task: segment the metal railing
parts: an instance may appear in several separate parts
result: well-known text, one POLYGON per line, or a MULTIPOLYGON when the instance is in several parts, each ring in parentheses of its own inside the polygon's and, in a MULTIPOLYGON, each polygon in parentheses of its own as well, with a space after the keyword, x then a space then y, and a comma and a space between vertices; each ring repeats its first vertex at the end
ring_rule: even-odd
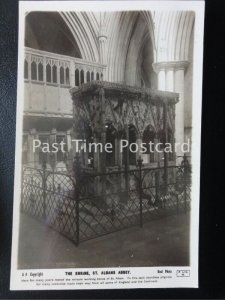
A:
POLYGON ((47 169, 45 164, 39 169, 24 167, 22 179, 21 211, 26 213, 42 221, 47 225, 53 228, 71 240, 77 245, 81 242, 133 226, 138 226, 142 227, 145 222, 170 215, 179 213, 186 212, 190 209, 191 195, 191 168, 186 158, 185 158, 180 166, 171 166, 167 168, 167 178, 165 181, 165 168, 145 168, 140 159, 137 163, 137 168, 129 171, 120 170, 104 173, 87 174, 82 169, 77 158, 75 159, 72 173, 62 172, 55 172, 47 169))

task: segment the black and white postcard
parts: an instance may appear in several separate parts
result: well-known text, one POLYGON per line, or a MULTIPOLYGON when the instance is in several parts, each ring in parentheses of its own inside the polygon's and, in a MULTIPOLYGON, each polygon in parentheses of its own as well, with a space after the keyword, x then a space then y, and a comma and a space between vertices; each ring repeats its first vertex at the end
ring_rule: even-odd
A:
POLYGON ((199 217, 200 153, 204 8, 204 1, 20 1, 19 6, 19 38, 16 155, 11 272, 11 290, 93 289, 198 287, 198 239, 199 217))

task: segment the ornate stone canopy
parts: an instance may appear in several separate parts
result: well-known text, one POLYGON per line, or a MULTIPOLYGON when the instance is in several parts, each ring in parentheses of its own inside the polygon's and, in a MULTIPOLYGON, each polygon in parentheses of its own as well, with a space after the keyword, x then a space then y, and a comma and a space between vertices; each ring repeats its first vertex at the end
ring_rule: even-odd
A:
POLYGON ((123 131, 127 125, 134 125, 140 137, 141 137, 146 127, 150 125, 153 127, 156 133, 163 129, 163 108, 165 104, 167 107, 167 125, 174 133, 175 105, 178 101, 178 93, 159 91, 147 88, 141 88, 122 84, 103 81, 93 81, 83 85, 78 89, 73 87, 70 91, 72 96, 74 109, 74 128, 76 132, 81 131, 85 132, 85 126, 90 126, 93 132, 97 133, 101 131, 106 124, 112 124, 118 133, 123 131))
MULTIPOLYGON (((94 142, 105 144, 109 140, 113 145, 113 154, 107 157, 107 154, 101 153, 93 155, 94 167, 100 171, 104 171, 109 161, 111 166, 135 165, 140 153, 119 153, 117 145, 121 139, 125 139, 131 143, 139 143, 149 137, 154 142, 158 140, 165 142, 169 139, 172 144, 174 140, 175 122, 175 105, 178 101, 178 94, 170 92, 159 91, 155 90, 102 81, 93 81, 83 85, 79 88, 73 88, 70 90, 73 101, 73 134, 75 138, 85 140, 87 143, 94 142)), ((88 166, 88 156, 86 155, 84 165, 88 166)))

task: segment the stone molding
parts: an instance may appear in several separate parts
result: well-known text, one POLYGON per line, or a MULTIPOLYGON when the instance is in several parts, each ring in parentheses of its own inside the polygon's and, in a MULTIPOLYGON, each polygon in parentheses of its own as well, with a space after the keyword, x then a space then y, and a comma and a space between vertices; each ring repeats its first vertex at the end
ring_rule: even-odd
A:
POLYGON ((154 71, 157 73, 162 70, 166 71, 173 70, 185 70, 189 64, 189 62, 187 61, 170 61, 166 62, 157 62, 152 64, 154 71))

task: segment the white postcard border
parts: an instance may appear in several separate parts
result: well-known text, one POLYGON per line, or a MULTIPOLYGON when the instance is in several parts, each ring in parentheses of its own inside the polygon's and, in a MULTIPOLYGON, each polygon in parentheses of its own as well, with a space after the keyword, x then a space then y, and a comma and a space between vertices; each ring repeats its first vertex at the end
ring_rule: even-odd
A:
MULTIPOLYGON (((200 173, 201 120, 202 90, 203 39, 204 15, 204 1, 198 1, 107 1, 107 6, 105 1, 103 6, 103 1, 79 1, 75 2, 67 1, 21 1, 19 4, 19 34, 18 75, 17 103, 16 140, 14 190, 13 227, 12 244, 11 267, 11 273, 10 290, 16 290, 61 289, 80 289, 80 287, 75 285, 71 287, 53 286, 46 286, 36 287, 31 284, 27 285, 21 284, 21 276, 22 272, 43 272, 48 276, 55 276, 56 273, 61 274, 65 273, 67 269, 31 270, 17 270, 17 264, 19 225, 19 209, 21 185, 21 165, 22 133, 23 111, 24 87, 23 71, 24 65, 24 41, 25 13, 32 10, 47 11, 69 11, 73 10, 78 11, 82 10, 93 11, 102 11, 141 10, 179 10, 187 10, 195 12, 194 55, 193 62, 193 105, 192 112, 193 122, 192 145, 192 168, 193 172, 192 183, 191 235, 190 244, 190 267, 168 267, 159 269, 170 269, 174 272, 177 270, 190 270, 192 277, 183 278, 173 277, 173 279, 162 282, 158 285, 150 284, 142 284, 124 285, 117 284, 105 286, 103 288, 154 288, 165 287, 169 288, 178 287, 187 287, 198 288, 198 252, 199 214, 200 173)), ((146 268, 122 268, 138 274, 154 274, 158 268, 144 267, 146 268)), ((101 289, 103 286, 91 286, 90 289, 101 289)), ((70 271, 74 272, 78 269, 69 269, 70 271)))

